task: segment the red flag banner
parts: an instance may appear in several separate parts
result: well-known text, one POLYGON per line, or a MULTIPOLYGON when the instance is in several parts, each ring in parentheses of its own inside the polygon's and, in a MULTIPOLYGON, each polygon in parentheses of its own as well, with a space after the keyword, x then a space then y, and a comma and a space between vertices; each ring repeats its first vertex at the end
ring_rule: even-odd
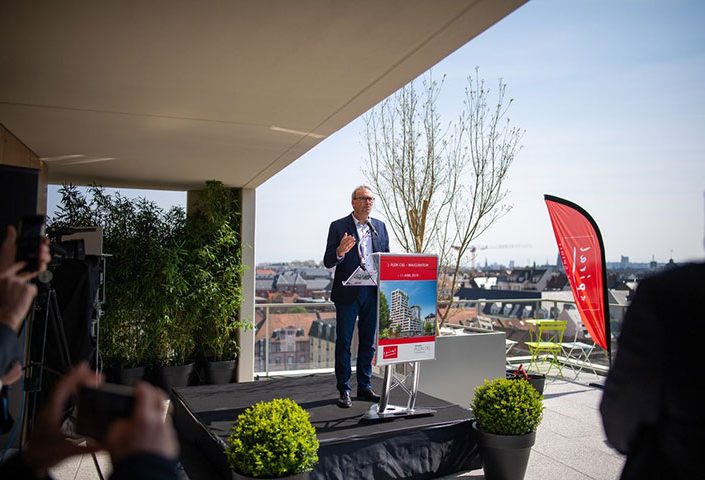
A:
POLYGON ((579 206, 566 200, 548 195, 544 195, 558 246, 560 256, 563 264, 583 323, 594 341, 605 350, 610 351, 609 338, 609 318, 606 283, 606 274, 603 242, 597 225, 589 214, 579 206))

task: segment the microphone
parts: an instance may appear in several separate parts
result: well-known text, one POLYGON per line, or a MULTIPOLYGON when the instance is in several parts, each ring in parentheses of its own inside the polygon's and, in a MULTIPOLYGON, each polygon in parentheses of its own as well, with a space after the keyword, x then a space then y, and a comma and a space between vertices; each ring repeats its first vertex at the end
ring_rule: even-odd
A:
POLYGON ((368 220, 367 225, 369 226, 370 230, 371 231, 373 235, 378 237, 378 234, 371 221, 372 220, 368 220))

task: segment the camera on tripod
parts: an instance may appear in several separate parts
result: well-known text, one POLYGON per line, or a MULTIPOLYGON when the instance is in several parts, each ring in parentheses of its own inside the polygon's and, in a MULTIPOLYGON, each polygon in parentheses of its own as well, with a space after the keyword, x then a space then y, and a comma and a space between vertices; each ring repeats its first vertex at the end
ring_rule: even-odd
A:
MULTIPOLYGON (((25 389, 27 393, 25 409, 27 424, 31 430, 36 411, 47 398, 57 379, 81 361, 87 361, 96 370, 99 365, 98 343, 100 318, 105 297, 105 262, 102 253, 102 228, 96 226, 52 228, 50 248, 52 259, 47 269, 38 276, 38 293, 35 307, 26 323, 27 341, 25 389)), ((30 244, 36 233, 44 229, 35 227, 39 222, 39 217, 25 218, 21 226, 31 226, 30 233, 20 235, 20 241, 26 238, 30 249, 35 248, 30 244)), ((39 250, 38 243, 35 252, 39 250)))
POLYGON ((51 233, 51 239, 50 248, 52 259, 48 269, 52 270, 59 266, 65 260, 85 260, 87 255, 99 257, 103 255, 102 248, 103 235, 101 226, 92 226, 90 227, 66 227, 58 229, 54 229, 51 233))

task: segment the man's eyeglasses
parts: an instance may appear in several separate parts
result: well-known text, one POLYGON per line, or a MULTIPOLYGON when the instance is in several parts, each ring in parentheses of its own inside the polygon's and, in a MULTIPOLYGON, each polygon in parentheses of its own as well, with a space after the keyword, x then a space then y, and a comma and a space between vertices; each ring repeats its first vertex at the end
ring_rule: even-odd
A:
POLYGON ((355 200, 368 201, 374 203, 375 199, 374 197, 365 196, 361 196, 359 197, 355 197, 355 200))

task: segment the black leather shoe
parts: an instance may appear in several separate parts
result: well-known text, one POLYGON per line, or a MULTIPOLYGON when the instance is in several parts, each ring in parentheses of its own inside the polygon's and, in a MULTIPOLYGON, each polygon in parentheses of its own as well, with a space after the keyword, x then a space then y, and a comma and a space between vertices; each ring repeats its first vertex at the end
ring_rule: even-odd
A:
POLYGON ((371 388, 367 389, 358 389, 357 394, 357 399, 365 401, 375 402, 379 402, 380 398, 371 388))
POLYGON ((337 405, 342 408, 348 408, 352 407, 352 402, 349 390, 341 393, 337 402, 337 405))

